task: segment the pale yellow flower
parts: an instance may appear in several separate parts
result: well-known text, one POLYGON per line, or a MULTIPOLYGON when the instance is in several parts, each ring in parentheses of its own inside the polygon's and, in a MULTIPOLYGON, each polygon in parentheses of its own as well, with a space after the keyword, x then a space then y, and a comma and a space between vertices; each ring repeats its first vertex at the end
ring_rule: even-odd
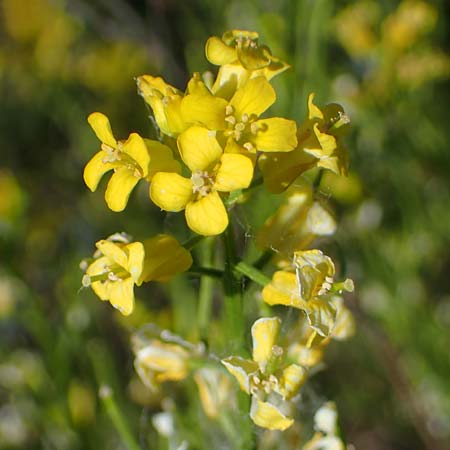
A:
POLYGON ((293 425, 293 419, 289 417, 283 412, 284 408, 289 408, 289 403, 285 401, 292 399, 296 395, 306 379, 306 372, 304 368, 296 364, 284 363, 284 350, 276 344, 281 322, 278 317, 258 319, 252 326, 253 351, 251 360, 236 356, 227 357, 221 361, 230 373, 235 377, 243 391, 252 396, 252 403, 250 416, 255 423, 263 428, 283 430, 293 425))

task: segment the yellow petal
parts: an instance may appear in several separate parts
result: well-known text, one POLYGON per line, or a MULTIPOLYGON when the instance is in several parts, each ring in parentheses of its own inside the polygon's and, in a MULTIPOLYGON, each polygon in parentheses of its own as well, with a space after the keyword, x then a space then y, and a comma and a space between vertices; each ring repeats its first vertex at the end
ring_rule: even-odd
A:
POLYGON ((119 212, 125 209, 131 192, 141 178, 135 176, 135 172, 125 167, 119 167, 112 176, 108 184, 105 194, 105 199, 109 208, 114 211, 119 212))
POLYGON ((233 47, 226 45, 222 40, 215 36, 208 38, 206 43, 205 48, 206 57, 212 64, 221 66, 227 64, 234 62, 237 58, 236 51, 233 47))
POLYGON ((214 133, 203 127, 197 126, 192 126, 180 135, 177 140, 180 153, 183 160, 192 172, 199 171, 203 171, 209 169, 212 164, 218 162, 223 152, 222 148, 219 144, 214 133))
POLYGON ((307 143, 304 147, 305 151, 319 158, 323 156, 329 156, 336 150, 337 146, 337 142, 335 137, 326 133, 321 132, 319 129, 318 124, 314 124, 313 130, 319 144, 321 148, 317 149, 313 148, 308 148, 307 143))
POLYGON ((305 309, 310 326, 322 337, 326 337, 330 335, 334 327, 336 316, 336 308, 329 301, 318 299, 313 299, 306 303, 305 309))
POLYGON ((296 124, 294 121, 281 118, 268 118, 270 119, 257 120, 258 130, 252 141, 258 150, 266 152, 288 152, 294 150, 297 146, 297 129, 296 124))
POLYGON ((306 153, 300 148, 290 152, 282 153, 263 153, 259 159, 259 166, 262 172, 265 184, 270 192, 278 194, 287 189, 296 179, 296 178, 307 170, 315 166, 317 160, 312 156, 306 153))
POLYGON ((315 93, 310 93, 308 97, 308 103, 307 101, 308 107, 308 117, 310 120, 313 119, 323 119, 324 117, 323 113, 322 112, 313 102, 315 95, 315 93))
POLYGON ((187 128, 189 124, 189 120, 185 120, 185 118, 182 112, 182 105, 183 97, 178 96, 167 99, 164 103, 165 109, 165 115, 167 122, 167 132, 170 136, 175 137, 181 133, 187 128))
POLYGON ((144 241, 145 253, 144 267, 141 275, 140 282, 147 282, 153 280, 163 282, 167 281, 175 275, 188 270, 192 263, 192 258, 190 252, 180 245, 174 237, 163 234, 157 236, 144 241))
POLYGON ((125 279, 117 281, 112 281, 107 284, 108 288, 109 300, 113 307, 117 309, 124 315, 130 315, 134 308, 134 283, 131 277, 125 279))
POLYGON ((294 422, 294 420, 285 416, 279 409, 270 403, 259 401, 256 397, 252 397, 250 416, 254 423, 260 427, 272 430, 280 430, 282 431, 290 427, 294 422))
POLYGON ((151 160, 150 161, 149 168, 147 176, 147 180, 151 181, 154 175, 158 172, 168 172, 181 173, 181 166, 179 162, 174 159, 173 153, 171 149, 167 146, 159 142, 154 140, 144 139, 146 145, 150 155, 151 160))
POLYGON ((164 343, 159 341, 153 340, 150 344, 137 352, 137 364, 157 373, 158 374, 157 379, 159 382, 167 380, 171 380, 175 381, 183 379, 187 376, 187 361, 189 354, 181 347, 177 345, 164 343))
POLYGON ((93 192, 97 189, 99 183, 103 175, 107 172, 113 169, 115 165, 111 163, 107 163, 103 162, 107 156, 106 151, 100 151, 94 155, 92 159, 86 165, 83 173, 83 177, 85 182, 89 189, 93 192))
POLYGON ((123 152, 131 156, 133 160, 137 162, 141 169, 141 173, 142 177, 146 177, 148 174, 148 168, 150 161, 150 156, 148 150, 142 137, 135 133, 131 133, 129 137, 126 142, 124 142, 122 149, 123 152))
POLYGON ((221 158, 221 164, 217 172, 214 187, 216 190, 224 192, 230 192, 234 190, 247 188, 250 184, 253 176, 253 164, 250 158, 237 153, 224 153, 221 158))
POLYGON ((212 87, 213 94, 217 96, 228 100, 232 98, 238 88, 242 86, 250 77, 253 72, 247 70, 239 64, 227 64, 220 67, 215 81, 212 87))
POLYGON ((132 242, 134 243, 127 244, 124 248, 127 253, 127 260, 125 268, 130 275, 134 282, 137 283, 138 279, 139 279, 142 272, 145 254, 144 245, 140 242, 132 242))
POLYGON ((257 362, 260 366, 263 373, 267 363, 272 355, 272 349, 277 340, 280 327, 281 321, 277 316, 272 318, 261 318, 255 321, 251 329, 253 345, 253 360, 257 362))
POLYGON ((201 77, 200 73, 197 72, 193 74, 193 75, 189 81, 187 87, 187 92, 188 94, 199 95, 211 95, 211 93, 205 84, 201 77))
POLYGON ((209 236, 221 234, 228 227, 228 217, 227 212, 221 199, 217 192, 213 192, 197 201, 192 201, 187 204, 185 213, 187 223, 190 229, 200 235, 209 236))
POLYGON ((267 46, 254 46, 249 45, 245 46, 241 46, 236 48, 236 53, 238 57, 239 61, 246 69, 253 70, 257 70, 266 67, 270 64, 271 59, 271 55, 270 51, 267 46))
POLYGON ((90 124, 99 140, 104 143, 113 148, 117 147, 117 142, 113 135, 110 124, 109 120, 103 113, 95 112, 89 115, 88 120, 89 124, 90 124))
POLYGON ((319 295, 324 295, 330 290, 335 272, 335 267, 333 261, 327 256, 323 254, 320 250, 315 249, 313 250, 294 252, 294 261, 295 265, 298 269, 298 275, 302 296, 306 300, 308 300, 319 295))
POLYGON ((297 279, 295 273, 280 271, 274 272, 274 274, 270 283, 264 287, 262 294, 263 300, 270 305, 274 305, 279 304, 287 306, 297 307, 298 308, 303 306, 304 302, 300 295, 297 279))
MULTIPOLYGON (((86 274, 91 277, 104 274, 105 272, 105 266, 111 265, 111 261, 107 256, 103 256, 96 259, 90 264, 86 270, 86 274)), ((100 281, 96 281, 90 285, 96 295, 103 301, 108 300, 108 293, 106 283, 100 281)))
POLYGON ((295 396, 298 392, 300 388, 305 382, 307 378, 307 371, 302 367, 296 364, 291 364, 283 370, 282 374, 279 380, 279 387, 278 391, 284 398, 288 400, 295 396))
POLYGON ((184 97, 181 103, 181 111, 183 119, 187 122, 201 124, 211 130, 222 130, 226 128, 225 116, 225 112, 228 102, 224 99, 208 94, 204 95, 188 95, 184 97))
POLYGON ((269 65, 261 69, 252 72, 252 78, 258 76, 264 76, 268 80, 270 80, 277 75, 278 75, 289 69, 291 66, 283 61, 279 59, 272 56, 272 60, 269 65))
POLYGON ((257 363, 237 356, 233 356, 221 360, 222 363, 233 376, 235 377, 239 384, 241 389, 248 394, 250 393, 250 376, 258 372, 259 368, 257 363))
POLYGON ((97 249, 111 261, 116 264, 126 269, 127 265, 127 254, 122 247, 115 243, 108 240, 101 240, 96 243, 97 249))
POLYGON ((151 106, 158 126, 162 132, 170 136, 175 137, 186 128, 187 124, 183 120, 180 109, 182 97, 182 93, 172 86, 168 84, 160 77, 153 77, 149 75, 138 76, 137 82, 139 94, 144 98, 145 102, 151 106))
POLYGON ((150 196, 153 202, 162 209, 166 211, 178 212, 184 209, 193 196, 193 189, 192 182, 188 179, 181 176, 175 173, 157 172, 153 178, 150 187, 150 196))
POLYGON ((230 104, 234 107, 236 116, 240 119, 243 114, 253 115, 254 114, 258 116, 270 107, 276 101, 276 95, 275 91, 265 77, 258 77, 249 80, 241 87, 236 92, 232 98, 230 104))

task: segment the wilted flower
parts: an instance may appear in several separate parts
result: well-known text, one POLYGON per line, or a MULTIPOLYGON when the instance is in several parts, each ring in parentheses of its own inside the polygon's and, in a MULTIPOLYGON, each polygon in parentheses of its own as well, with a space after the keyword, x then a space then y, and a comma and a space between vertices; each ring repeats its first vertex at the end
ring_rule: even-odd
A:
POLYGON ((189 371, 188 362, 190 358, 189 352, 179 345, 163 342, 157 339, 150 339, 147 344, 136 351, 136 356, 134 365, 137 372, 144 384, 152 389, 156 389, 159 384, 165 381, 178 381, 183 379, 188 375, 189 371))
MULTIPOLYGON (((278 304, 298 308, 305 312, 312 328, 322 336, 328 336, 335 325, 336 309, 328 294, 334 286, 335 267, 333 261, 319 250, 309 250, 294 252, 293 265, 285 270, 275 272, 270 283, 264 287, 262 292, 263 300, 270 305, 278 304)), ((344 282, 336 284, 334 290, 353 290, 353 284, 350 279, 344 282)))
POLYGON ((322 167, 340 175, 346 175, 348 163, 346 150, 342 143, 340 137, 348 130, 349 119, 340 105, 336 104, 326 105, 322 110, 313 103, 314 95, 313 93, 308 96, 308 119, 302 123, 298 131, 298 147, 289 153, 279 152, 261 155, 259 163, 267 188, 274 193, 281 193, 291 185, 299 175, 313 167, 322 167))
POLYGON ((201 403, 206 415, 210 418, 215 418, 220 415, 221 412, 226 405, 231 406, 233 402, 232 389, 232 380, 220 370, 208 367, 204 367, 195 371, 194 379, 198 387, 201 403))
POLYGON ((252 326, 253 354, 252 361, 237 356, 233 356, 223 359, 222 362, 228 370, 237 380, 242 390, 253 397, 250 415, 255 424, 264 428, 284 430, 293 424, 293 419, 284 414, 282 409, 290 405, 284 401, 289 400, 295 396, 306 379, 306 372, 304 368, 296 364, 290 364, 284 361, 284 349, 276 345, 281 321, 278 317, 258 319, 252 326))
POLYGON ((303 185, 289 190, 286 200, 278 209, 275 214, 269 217, 264 224, 258 231, 256 237, 256 242, 259 247, 263 249, 270 248, 282 253, 291 253, 305 248, 318 237, 332 235, 336 229, 336 223, 334 218, 324 205, 320 202, 313 199, 313 192, 311 186, 303 185))

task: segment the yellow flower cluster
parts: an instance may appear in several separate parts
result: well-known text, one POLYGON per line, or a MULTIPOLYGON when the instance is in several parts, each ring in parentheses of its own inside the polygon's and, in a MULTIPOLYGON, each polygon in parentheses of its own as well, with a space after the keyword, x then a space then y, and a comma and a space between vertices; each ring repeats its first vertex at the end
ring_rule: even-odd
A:
POLYGON ((160 135, 160 141, 145 139, 133 132, 126 141, 117 141, 112 133, 108 119, 101 113, 92 113, 88 120, 101 142, 101 149, 86 166, 83 176, 87 185, 94 192, 102 176, 109 171, 114 171, 106 189, 105 198, 110 210, 121 211, 125 208, 132 189, 142 178, 151 184, 149 192, 152 201, 164 211, 176 212, 184 211, 188 227, 196 233, 206 236, 221 234, 228 225, 228 213, 223 201, 232 192, 248 188, 259 169, 269 190, 276 193, 282 192, 304 171, 314 167, 322 167, 339 174, 346 174, 346 152, 340 139, 349 121, 342 108, 334 103, 321 110, 313 102, 314 94, 308 98, 309 118, 298 127, 295 121, 279 117, 260 117, 276 102, 276 93, 270 82, 273 77, 287 69, 288 65, 272 55, 268 47, 259 45, 257 33, 232 29, 221 37, 211 37, 206 44, 206 57, 212 63, 220 66, 215 80, 195 72, 183 92, 165 82, 162 78, 144 74, 137 78, 138 91, 152 110, 160 135))
MULTIPOLYGON (((270 281, 255 268, 242 269, 244 263, 229 257, 224 265, 235 265, 231 270, 244 270, 243 274, 263 285, 262 298, 266 306, 281 305, 299 310, 301 316, 291 329, 281 332, 281 318, 263 317, 256 320, 251 328, 253 346, 251 359, 238 355, 212 358, 205 350, 173 335, 134 339, 135 368, 144 384, 154 390, 164 381, 180 381, 193 374, 206 417, 217 418, 224 407, 229 407, 233 398, 230 374, 236 379, 240 388, 251 397, 250 417, 255 424, 269 430, 285 430, 294 424, 295 400, 311 369, 321 361, 323 350, 331 339, 344 339, 354 333, 353 319, 340 294, 354 289, 351 280, 335 282, 336 268, 332 258, 309 246, 318 238, 333 235, 337 224, 325 204, 314 196, 313 187, 302 184, 291 185, 304 172, 312 168, 327 169, 340 176, 347 173, 347 153, 341 138, 348 129, 349 119, 340 105, 330 104, 320 109, 314 102, 314 93, 308 96, 308 116, 302 124, 280 117, 264 117, 265 112, 276 102, 276 94, 270 80, 290 67, 271 53, 267 46, 259 44, 258 33, 232 29, 220 37, 209 38, 205 48, 207 60, 219 68, 215 78, 208 74, 193 74, 184 92, 168 84, 162 78, 146 75, 137 77, 138 91, 151 109, 160 139, 150 140, 132 132, 126 140, 116 140, 106 116, 96 111, 87 119, 101 142, 101 148, 85 166, 84 179, 91 191, 95 191, 105 172, 113 172, 105 192, 106 203, 112 211, 123 211, 134 187, 142 179, 149 183, 149 196, 153 203, 168 212, 184 212, 188 228, 201 236, 215 236, 224 232, 229 224, 230 195, 248 188, 262 178, 267 189, 273 193, 286 192, 286 199, 277 212, 265 222, 256 235, 256 244, 264 252, 277 251, 275 263, 278 267, 270 281)), ((90 286, 102 300, 107 300, 124 314, 131 314, 134 303, 134 286, 151 281, 165 281, 191 267, 191 254, 172 236, 160 235, 142 242, 132 242, 121 233, 97 242, 93 260, 86 261, 83 285, 90 286)))

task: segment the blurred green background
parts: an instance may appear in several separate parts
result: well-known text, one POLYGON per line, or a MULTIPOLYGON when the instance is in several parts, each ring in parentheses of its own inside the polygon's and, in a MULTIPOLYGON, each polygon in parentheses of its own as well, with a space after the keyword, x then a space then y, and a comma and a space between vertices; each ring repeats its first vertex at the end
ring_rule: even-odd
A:
POLYGON ((149 417, 159 409, 159 399, 151 398, 134 375, 129 332, 147 321, 155 321, 189 338, 189 323, 184 319, 196 302, 187 294, 181 312, 167 309, 167 293, 178 295, 181 280, 166 288, 154 285, 140 292, 137 312, 125 320, 106 303, 99 302, 89 290, 80 290, 82 272, 77 268, 82 258, 91 255, 95 241, 117 231, 126 231, 139 239, 176 226, 149 202, 145 187, 134 193, 125 213, 108 211, 101 191, 92 195, 82 181, 82 169, 99 145, 85 119, 92 110, 108 114, 117 137, 126 137, 132 130, 151 137, 154 131, 143 102, 136 94, 134 77, 146 73, 163 76, 168 82, 182 89, 193 71, 213 70, 204 57, 204 41, 231 28, 255 29, 276 54, 292 64, 292 69, 274 80, 279 99, 272 112, 303 121, 308 92, 315 91, 318 105, 333 101, 343 104, 353 122, 351 137, 347 138, 351 164, 348 179, 325 174, 319 187, 336 210, 340 228, 335 240, 345 261, 346 275, 354 279, 357 289, 349 304, 357 317, 358 331, 352 341, 330 346, 326 359, 328 368, 312 380, 318 394, 336 401, 346 441, 363 450, 443 450, 450 447, 450 232, 449 21, 450 4, 445 0, 426 1, 250 0, 231 1, 217 0, 0 0, 0 449, 126 449, 97 397, 99 386, 105 382, 113 388, 118 406, 144 449, 149 448, 153 431, 149 417))

